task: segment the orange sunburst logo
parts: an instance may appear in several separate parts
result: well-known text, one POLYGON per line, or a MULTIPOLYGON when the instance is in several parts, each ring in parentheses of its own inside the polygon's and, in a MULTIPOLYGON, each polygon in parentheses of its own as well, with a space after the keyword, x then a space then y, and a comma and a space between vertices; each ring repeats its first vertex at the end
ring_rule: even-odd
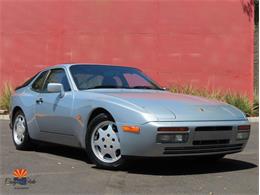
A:
POLYGON ((27 177, 28 173, 29 172, 25 169, 15 169, 13 172, 13 176, 19 178, 23 178, 27 177))

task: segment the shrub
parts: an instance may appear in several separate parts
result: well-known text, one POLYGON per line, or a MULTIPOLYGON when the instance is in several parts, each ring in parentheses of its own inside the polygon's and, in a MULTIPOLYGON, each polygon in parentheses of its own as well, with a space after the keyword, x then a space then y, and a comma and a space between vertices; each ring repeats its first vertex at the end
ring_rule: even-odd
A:
POLYGON ((258 96, 255 95, 254 100, 252 104, 248 96, 228 91, 226 92, 218 90, 208 90, 204 88, 201 89, 193 87, 192 85, 187 85, 185 86, 177 86, 170 88, 170 91, 175 93, 179 93, 191 95, 206 97, 206 98, 213 99, 220 101, 225 102, 234 106, 238 108, 244 112, 247 116, 258 116, 259 112, 259 101, 258 96))
POLYGON ((253 115, 255 116, 259 116, 259 96, 257 95, 254 96, 253 111, 253 115))
POLYGON ((13 89, 10 83, 6 82, 8 83, 5 83, 1 93, 0 102, 0 108, 4 110, 9 111, 11 99, 11 94, 12 96, 13 89))
POLYGON ((234 106, 238 108, 244 112, 247 116, 252 116, 253 114, 253 106, 248 97, 240 94, 233 94, 229 92, 223 96, 224 102, 225 102, 234 106))

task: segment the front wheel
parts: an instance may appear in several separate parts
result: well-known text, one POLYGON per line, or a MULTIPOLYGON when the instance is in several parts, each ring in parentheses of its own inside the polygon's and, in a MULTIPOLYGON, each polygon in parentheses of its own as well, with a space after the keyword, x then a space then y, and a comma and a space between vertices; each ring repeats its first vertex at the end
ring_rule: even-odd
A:
POLYGON ((86 138, 86 144, 87 152, 92 162, 99 167, 107 169, 118 169, 122 167, 124 163, 124 160, 121 154, 120 141, 117 127, 113 119, 106 114, 103 113, 98 115, 90 122, 86 138))
POLYGON ((27 124, 25 116, 23 112, 19 110, 19 112, 18 110, 14 116, 14 118, 12 128, 12 135, 13 141, 17 150, 25 150, 30 148, 31 146, 31 142, 28 131, 27 124))

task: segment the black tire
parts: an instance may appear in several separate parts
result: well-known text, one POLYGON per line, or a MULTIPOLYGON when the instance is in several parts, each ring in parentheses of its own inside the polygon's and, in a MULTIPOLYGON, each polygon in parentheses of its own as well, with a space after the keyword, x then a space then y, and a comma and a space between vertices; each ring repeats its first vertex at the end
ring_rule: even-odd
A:
POLYGON ((116 161, 112 163, 109 163, 101 161, 95 154, 93 151, 91 144, 91 138, 94 131, 99 124, 107 121, 114 122, 113 120, 108 114, 102 113, 93 118, 90 123, 87 130, 86 139, 86 151, 92 163, 94 163, 97 167, 105 169, 116 170, 123 168, 125 161, 123 157, 122 155, 121 158, 116 161))
POLYGON ((32 145, 32 144, 28 131, 27 123, 26 118, 24 114, 21 110, 18 110, 15 114, 12 121, 12 138, 15 146, 17 150, 26 150, 31 149, 32 145), (25 128, 24 137, 23 141, 19 144, 15 141, 14 135, 15 127, 15 122, 17 118, 18 117, 20 116, 24 117, 24 124, 25 128))
POLYGON ((219 160, 224 158, 225 154, 217 154, 213 155, 209 155, 201 156, 196 157, 198 160, 208 162, 215 162, 219 160))

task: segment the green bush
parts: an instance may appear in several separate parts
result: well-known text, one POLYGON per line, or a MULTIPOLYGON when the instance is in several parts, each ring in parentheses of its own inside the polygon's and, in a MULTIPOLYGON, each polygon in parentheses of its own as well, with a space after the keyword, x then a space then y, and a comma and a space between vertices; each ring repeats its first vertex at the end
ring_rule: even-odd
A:
POLYGON ((253 111, 253 115, 255 116, 259 116, 259 96, 257 95, 254 96, 253 111))
POLYGON ((191 95, 206 97, 206 98, 213 99, 220 101, 225 102, 234 106, 238 108, 244 112, 247 116, 258 116, 259 114, 259 97, 255 95, 253 104, 250 100, 248 96, 228 91, 226 92, 218 90, 208 90, 204 88, 200 89, 196 88, 191 85, 187 85, 185 86, 177 86, 170 88, 170 91, 174 93, 179 93, 191 95))
POLYGON ((9 111, 11 99, 11 96, 13 92, 13 89, 10 83, 6 82, 8 83, 5 83, 1 93, 0 100, 0 108, 4 110, 9 111))
POLYGON ((244 112, 247 116, 252 116, 253 114, 253 104, 252 104, 247 96, 245 96, 238 94, 233 94, 229 92, 223 96, 224 103, 225 102, 234 106, 238 108, 244 112))

